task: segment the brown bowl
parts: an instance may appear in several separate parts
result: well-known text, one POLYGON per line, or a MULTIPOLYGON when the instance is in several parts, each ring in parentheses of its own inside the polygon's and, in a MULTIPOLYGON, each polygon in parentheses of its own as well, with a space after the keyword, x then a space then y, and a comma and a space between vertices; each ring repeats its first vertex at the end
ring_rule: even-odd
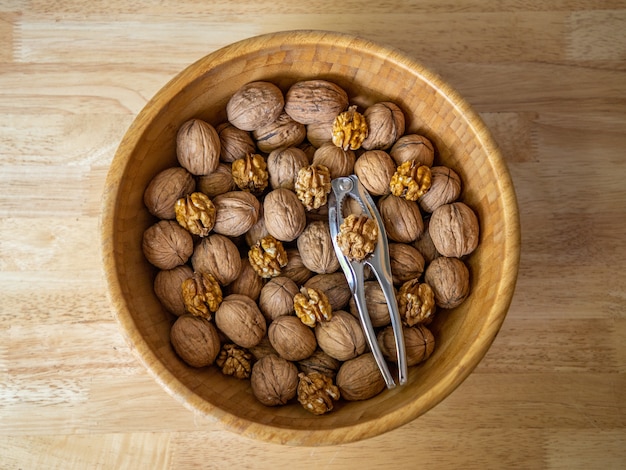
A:
POLYGON ((101 223, 104 264, 110 295, 121 329, 135 352, 159 384, 191 410, 213 417, 232 431, 271 442, 299 445, 325 445, 346 443, 385 433, 418 417, 449 395, 473 370, 485 354, 497 334, 512 299, 518 269, 520 246, 520 229, 514 188, 501 154, 481 119, 455 91, 435 74, 398 51, 357 37, 320 31, 293 31, 265 35, 238 42, 211 53, 185 69, 156 94, 139 114, 124 137, 113 160, 106 182, 101 223), (480 221, 480 247, 466 259, 471 275, 471 294, 461 306, 439 315, 431 326, 436 339, 435 352, 424 364, 410 369, 408 383, 366 401, 342 403, 328 415, 313 416, 297 403, 281 407, 266 407, 254 399, 248 382, 225 376, 215 367, 195 369, 185 365, 175 354, 168 339, 173 316, 167 313, 153 293, 154 268, 144 259, 141 247, 143 231, 156 220, 146 210, 142 197, 148 182, 161 170, 175 165, 175 134, 182 123, 195 116, 215 124, 225 120, 225 106, 230 96, 245 83, 257 80, 273 81, 283 89, 301 79, 324 78, 339 84, 347 91, 352 102, 364 107, 382 100, 393 101, 405 111, 407 131, 428 136, 437 147, 439 162, 455 169, 465 183, 461 199, 476 211, 480 221))

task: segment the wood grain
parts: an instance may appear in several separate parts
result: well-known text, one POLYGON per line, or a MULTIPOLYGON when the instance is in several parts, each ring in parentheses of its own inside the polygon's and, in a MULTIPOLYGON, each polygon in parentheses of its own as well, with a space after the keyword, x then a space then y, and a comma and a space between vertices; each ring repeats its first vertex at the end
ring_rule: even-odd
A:
POLYGON ((625 35, 626 1, 551 1, 375 2, 365 10, 354 2, 228 1, 137 2, 35 1, 10 0, 0 3, 0 380, 0 468, 293 468, 369 468, 388 464, 391 455, 397 468, 414 468, 418 461, 431 468, 623 468, 626 464, 626 275, 623 268, 626 257, 626 157, 626 40, 625 35), (186 410, 161 389, 135 358, 118 329, 107 298, 98 245, 100 202, 107 170, 125 130, 150 97, 183 67, 232 40, 302 26, 356 33, 399 48, 440 73, 482 114, 503 150, 516 187, 522 226, 522 253, 519 279, 511 308, 498 337, 478 368, 448 399, 417 420, 385 435, 344 446, 301 449, 261 443, 223 431, 219 426, 186 410))

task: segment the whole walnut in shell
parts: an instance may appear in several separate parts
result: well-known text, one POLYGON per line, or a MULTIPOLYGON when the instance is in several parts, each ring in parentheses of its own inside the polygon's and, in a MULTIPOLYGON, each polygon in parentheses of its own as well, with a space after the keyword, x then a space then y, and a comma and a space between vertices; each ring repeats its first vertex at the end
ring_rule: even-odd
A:
POLYGON ((385 382, 372 353, 366 353, 343 363, 338 372, 336 378, 336 384, 340 391, 342 397, 348 401, 365 400, 373 397, 380 393, 385 387, 385 382))
POLYGON ((228 122, 224 122, 217 126, 216 130, 219 137, 221 146, 220 159, 222 162, 229 163, 241 158, 250 153, 255 153, 256 149, 255 144, 250 135, 246 130, 239 129, 228 122))
POLYGON ((295 121, 287 114, 283 112, 279 115, 277 119, 270 123, 253 131, 253 135, 256 141, 256 145, 262 152, 269 153, 274 150, 298 145, 303 142, 306 137, 306 129, 304 125, 295 121))
POLYGON ((466 265, 460 259, 441 256, 433 260, 426 269, 424 277, 425 282, 430 285, 434 293, 436 306, 447 309, 453 308, 461 304, 468 297, 470 290, 470 286, 469 271, 466 265))
POLYGON ((297 240, 297 245, 303 264, 310 270, 316 273, 333 273, 339 269, 339 262, 335 253, 332 242, 329 225, 327 222, 317 221, 310 224, 305 228, 297 240))
POLYGON ((225 286, 231 283, 239 276, 241 269, 241 257, 235 244, 227 237, 217 234, 213 234, 201 240, 195 248, 191 257, 192 265, 195 271, 203 272, 211 274, 216 278, 220 285, 225 286))
POLYGON ((220 339, 217 331, 214 325, 209 321, 201 317, 186 314, 179 317, 172 326, 170 333, 170 340, 177 354, 188 364, 193 367, 202 367, 210 365, 214 362, 220 350, 220 339))
POLYGON ((251 376, 251 387, 254 395, 261 404, 268 406, 272 406, 283 405, 296 396, 298 381, 298 372, 297 368, 293 363, 274 354, 270 354, 261 358, 253 365, 251 376))
POLYGON ((340 361, 345 361, 356 357, 364 352, 366 347, 366 340, 360 322, 353 316, 349 313, 341 310, 333 313, 332 318, 328 321, 322 322, 318 322, 315 327, 315 334, 319 347, 330 356, 340 361))
POLYGON ((363 153, 356 161, 354 165, 354 172, 357 176, 363 185, 372 195, 377 196, 389 194, 390 190, 389 184, 396 170, 395 165, 389 154, 382 150, 371 150, 363 153))
POLYGON ((270 235, 265 226, 265 222, 263 214, 263 207, 261 204, 261 211, 257 221, 245 234, 245 240, 248 246, 251 247, 265 237, 270 235))
POLYGON ((236 186, 232 176, 231 168, 229 164, 220 163, 215 171, 207 175, 202 175, 197 178, 197 187, 199 191, 207 195, 209 198, 213 198, 217 196, 235 190, 236 186))
POLYGON ((313 147, 317 148, 321 147, 324 143, 332 143, 332 132, 334 120, 329 120, 331 121, 317 123, 306 126, 307 135, 307 139, 313 147))
POLYGON ((394 284, 399 285, 412 279, 420 277, 424 271, 425 261, 421 253, 411 245, 399 243, 389 243, 389 251, 391 270, 394 284))
POLYGON ((256 301, 259 297, 265 281, 260 277, 251 265, 247 256, 242 258, 241 259, 241 270, 239 275, 229 286, 229 294, 239 294, 246 295, 256 301))
POLYGON ((452 203, 460 196, 461 190, 461 180, 457 173, 445 166, 437 166, 431 168, 431 185, 429 190, 417 200, 422 210, 431 213, 436 209, 442 205, 452 203))
MULTIPOLYGON (((407 366, 417 365, 430 357, 435 347, 435 340, 433 334, 423 324, 419 324, 413 327, 402 326, 405 347, 407 366)), ((378 333, 377 337, 377 341, 382 352, 386 359, 393 362, 397 362, 397 352, 393 328, 389 326, 378 333)))
POLYGON ((336 116, 347 108, 348 104, 348 97, 346 92, 336 84, 325 80, 315 79, 297 82, 290 87, 286 94, 284 110, 288 114, 296 121, 306 125, 332 121, 336 116))
POLYGON ((181 265, 169 270, 162 270, 157 273, 154 283, 154 290, 155 294, 163 306, 170 312, 177 316, 180 316, 186 313, 186 310, 181 288, 183 281, 193 276, 193 270, 187 265, 181 265))
POLYGON ((158 268, 164 270, 172 269, 177 266, 185 264, 193 252, 193 240, 191 234, 179 225, 176 221, 168 220, 161 220, 148 228, 143 235, 142 247, 144 255, 149 262, 158 268))
POLYGON ((330 143, 326 143, 317 149, 314 154, 312 164, 319 166, 325 166, 328 170, 332 180, 341 176, 347 176, 353 173, 356 158, 353 150, 345 150, 330 143))
POLYGON ((320 349, 316 349, 314 353, 308 357, 298 362, 298 366, 301 371, 307 374, 313 372, 317 372, 329 377, 334 378, 341 364, 337 359, 333 358, 320 349))
POLYGON ((302 285, 315 274, 305 266, 297 248, 289 248, 286 250, 288 259, 287 265, 282 268, 281 275, 292 279, 296 285, 302 285))
POLYGON ((313 330, 305 325, 296 316, 281 316, 272 321, 268 329, 268 337, 271 344, 282 358, 292 361, 299 361, 311 356, 316 349, 317 345, 313 330))
POLYGON ((363 114, 366 120, 369 131, 367 138, 363 141, 362 146, 365 150, 385 150, 391 148, 396 141, 404 134, 405 126, 405 118, 401 109, 395 104, 391 102, 379 102, 367 108, 363 114))
POLYGON ((276 120, 283 110, 284 104, 284 98, 280 89, 273 83, 262 81, 248 83, 235 92, 228 102, 226 108, 227 118, 230 123, 241 130, 248 131, 253 131, 269 124, 276 120))
POLYGON ((269 322, 283 316, 294 314, 294 297, 299 291, 298 286, 289 278, 283 276, 279 276, 269 280, 262 288, 259 299, 259 308, 269 322))
POLYGON ((259 201, 253 194, 243 191, 232 191, 215 197, 213 201, 216 211, 216 216, 213 231, 218 234, 232 237, 236 237, 242 235, 252 228, 257 222, 261 212, 261 205, 259 201))
POLYGON ((215 314, 215 322, 220 331, 224 333, 231 341, 240 346, 246 348, 252 347, 258 344, 266 333, 267 329, 266 321, 255 302, 248 296, 237 294, 232 294, 224 298, 215 314))
POLYGON ((219 164, 220 148, 220 141, 217 132, 213 126, 206 122, 198 119, 191 119, 183 124, 180 128, 177 134, 176 145, 176 153, 178 161, 180 165, 194 175, 205 175, 215 171, 219 164))
POLYGON ((478 218, 471 208, 462 202, 456 202, 449 204, 445 204, 435 209, 430 219, 429 228, 429 232, 432 240, 438 252, 444 256, 451 257, 461 257, 469 254, 475 250, 478 244, 479 238, 479 229, 478 218))
POLYGON ((267 161, 267 168, 269 175, 269 182, 272 189, 285 188, 294 191, 295 187, 295 183, 299 170, 304 167, 309 165, 308 159, 304 151, 296 147, 287 147, 274 150, 269 154, 267 161))
POLYGON ((295 240, 304 230, 306 223, 306 217, 304 207, 294 192, 283 188, 279 188, 268 193, 265 197, 263 207, 265 226, 269 234, 279 240, 287 242, 295 240))
MULTIPOLYGON (((390 324, 391 319, 387 302, 381 287, 378 281, 372 280, 364 281, 364 294, 368 311, 373 327, 378 328, 390 324)), ((349 304, 350 312, 355 318, 359 319, 359 314, 354 299, 350 299, 349 304)))
POLYGON ((423 231, 424 226, 422 217, 417 203, 392 195, 387 195, 379 200, 378 207, 387 235, 392 241, 406 243, 410 243, 417 239, 423 231))
POLYGON ((434 259, 440 255, 437 251, 434 245, 430 236, 429 229, 430 218, 426 218, 424 221, 424 230, 412 245, 421 253, 424 258, 426 264, 430 263, 434 259))
POLYGON ((344 274, 341 272, 334 272, 336 273, 316 274, 304 283, 304 287, 316 289, 324 293, 327 297, 333 311, 340 310, 347 305, 351 298, 351 292, 344 274))
POLYGON ((196 182, 192 174, 182 167, 172 167, 159 172, 149 183, 144 193, 144 203, 151 214, 161 219, 175 219, 175 214, 174 206, 177 200, 193 192, 196 186, 196 182))
POLYGON ((423 136, 416 134, 408 134, 399 138, 395 143, 389 152, 395 163, 398 166, 407 161, 413 160, 429 167, 433 165, 434 157, 434 147, 430 140, 423 136))

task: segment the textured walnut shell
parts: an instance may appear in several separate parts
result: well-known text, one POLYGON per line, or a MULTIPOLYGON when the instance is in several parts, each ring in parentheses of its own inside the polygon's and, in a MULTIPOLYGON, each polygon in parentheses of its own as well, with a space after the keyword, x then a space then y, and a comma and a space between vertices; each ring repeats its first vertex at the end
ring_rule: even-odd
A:
POLYGON ((365 400, 373 397, 382 392, 385 387, 385 382, 383 377, 372 354, 367 353, 343 363, 338 372, 336 378, 336 384, 340 391, 342 398, 349 401, 365 400))
POLYGON ((307 141, 304 141, 303 143, 298 146, 298 148, 304 151, 310 163, 312 162, 313 156, 317 148, 307 141))
POLYGON ((454 202, 460 196, 461 190, 461 180, 457 173, 445 166, 431 167, 431 185, 429 190, 422 196, 418 200, 421 209, 427 212, 432 212, 440 206, 454 202))
POLYGON ((330 172, 331 180, 343 176, 347 176, 352 174, 354 170, 355 160, 356 159, 354 151, 350 150, 344 150, 331 143, 324 144, 315 151, 312 164, 325 166, 330 172))
POLYGON ((161 303, 168 311, 177 316, 180 316, 186 313, 186 310, 181 288, 183 281, 193 276, 193 270, 187 265, 181 265, 169 270, 162 270, 157 273, 154 283, 154 290, 155 294, 161 303))
POLYGON ((364 352, 366 347, 366 340, 359 321, 354 316, 347 312, 341 310, 333 312, 333 315, 329 321, 321 322, 317 323, 315 327, 315 334, 319 347, 330 356, 340 361, 345 361, 356 357, 364 352))
POLYGON ((191 119, 183 124, 178 131, 176 141, 176 153, 178 161, 180 165, 194 175, 204 175, 209 174, 215 170, 219 164, 220 148, 220 140, 215 128, 208 123, 198 119, 191 119))
POLYGON ((309 80, 296 83, 290 87, 285 96, 285 112, 288 114, 296 121, 306 125, 332 121, 336 116, 347 108, 348 104, 348 97, 346 92, 339 86, 331 82, 323 80, 309 80))
POLYGON ((220 339, 217 331, 214 325, 209 321, 203 318, 187 314, 179 317, 172 326, 170 333, 170 340, 177 354, 189 365, 193 367, 202 367, 210 365, 214 362, 220 350, 220 339))
POLYGON ((298 368, 307 375, 313 372, 317 372, 334 379, 341 364, 337 359, 333 358, 320 349, 316 349, 314 353, 308 357, 298 362, 298 368))
POLYGON ((268 336, 270 343, 282 358, 292 361, 299 361, 311 356, 317 347, 316 339, 312 329, 302 323, 299 318, 292 316, 280 316, 271 323, 268 329, 268 336))
POLYGON ((261 291, 258 304, 261 311, 268 321, 274 320, 281 316, 290 315, 294 313, 294 296, 299 292, 299 288, 289 277, 279 276, 269 280, 263 287, 261 291))
POLYGON ((194 250, 191 259, 192 265, 195 271, 204 272, 214 276, 221 286, 225 286, 237 279, 241 270, 241 258, 238 250, 236 246, 231 240, 224 236, 217 234, 213 234, 201 240, 194 250))
POLYGON ((251 247, 256 244, 260 240, 270 234, 266 229, 263 214, 263 207, 261 204, 261 212, 257 221, 245 234, 245 240, 248 246, 251 247))
POLYGON ((255 302, 248 296, 237 294, 232 294, 224 298, 215 314, 215 322, 217 326, 231 341, 240 346, 246 348, 252 347, 258 344, 266 333, 267 329, 266 321, 255 302))
POLYGON ((425 261, 425 265, 429 263, 440 255, 437 251, 434 245, 430 236, 429 229, 430 218, 426 218, 424 221, 424 229, 422 233, 415 241, 413 245, 422 255, 425 261))
POLYGON ((256 141, 256 145, 262 152, 269 153, 275 149, 296 146, 303 142, 306 137, 306 129, 304 125, 295 121, 287 114, 283 112, 279 115, 277 119, 270 123, 253 131, 253 135, 256 141))
POLYGON ((310 270, 318 274, 329 273, 333 273, 339 269, 339 263, 332 242, 329 225, 327 222, 320 221, 316 221, 309 224, 303 231, 297 240, 297 245, 303 264, 310 270))
POLYGON ((269 155, 267 161, 267 170, 269 174, 269 182, 272 189, 283 188, 291 190, 295 190, 295 183, 299 170, 304 167, 309 165, 309 161, 304 151, 296 147, 288 147, 274 150, 269 155))
POLYGON ((407 134, 398 139, 389 152, 395 163, 398 166, 407 161, 414 160, 423 165, 432 167, 434 159, 434 146, 430 140, 423 136, 415 134, 407 134))
POLYGON ((251 153, 256 153, 256 146, 249 132, 239 129, 228 122, 219 124, 216 130, 220 140, 220 161, 227 163, 231 163, 236 160, 242 158, 251 153))
POLYGON ((298 372, 297 368, 293 363, 282 358, 276 355, 271 354, 262 358, 255 363, 252 369, 251 378, 251 387, 254 395, 261 404, 268 406, 272 406, 283 405, 296 396, 298 381, 298 372))
POLYGON ((305 227, 306 223, 305 209, 295 193, 287 189, 279 188, 268 193, 265 197, 263 207, 265 226, 269 234, 281 241, 289 242, 294 240, 301 234, 305 227))
POLYGON ((389 243, 389 252, 392 276, 394 284, 399 285, 409 280, 420 277, 424 271, 425 261, 421 253, 411 245, 399 243, 389 243))
POLYGON ((229 294, 237 294, 246 295, 256 301, 259 297, 265 281, 258 275, 252 266, 251 266, 247 256, 246 256, 241 259, 241 270, 239 275, 229 286, 229 294))
POLYGON ((426 283, 430 285, 434 293, 436 306, 443 308, 453 308, 461 304, 469 295, 470 289, 469 271, 466 265, 460 259, 441 256, 432 261, 426 269, 424 277, 426 283))
POLYGON ((367 138, 363 141, 362 146, 365 150, 385 150, 391 148, 396 141, 404 134, 405 126, 405 118, 403 113, 397 105, 391 102, 381 102, 368 107, 363 114, 366 120, 369 132, 367 138))
POLYGON ((429 231, 432 240, 438 252, 444 256, 451 257, 461 257, 469 254, 477 247, 479 239, 479 226, 477 217, 473 210, 460 201, 455 203, 442 205, 435 210, 430 218, 429 231))
POLYGON ((216 217, 213 229, 215 233, 232 237, 236 237, 242 235, 252 228, 256 223, 259 217, 261 210, 261 205, 259 201, 253 194, 243 191, 232 191, 215 197, 212 201, 216 210, 216 217))
POLYGON ((332 311, 341 310, 347 305, 351 298, 351 292, 344 274, 343 272, 334 272, 336 273, 318 274, 310 278, 304 285, 304 287, 316 289, 327 295, 332 311))
POLYGON ((258 344, 252 347, 247 348, 253 356, 255 360, 259 360, 264 357, 270 355, 274 355, 278 356, 278 354, 270 343, 268 338, 266 334, 258 344))
POLYGON ((161 219, 175 219, 175 214, 174 206, 177 200, 195 191, 196 182, 192 174, 182 167, 172 167, 159 172, 149 183, 144 193, 144 203, 151 214, 161 219))
POLYGON ((287 265, 282 268, 281 275, 289 278, 294 281, 295 284, 299 286, 303 284, 315 274, 303 264, 301 256, 297 248, 290 248, 286 250, 288 259, 287 265))
MULTIPOLYGON (((417 365, 430 357, 435 347, 435 340, 433 334, 422 323, 412 327, 403 326, 402 330, 405 346, 407 366, 417 365)), ((382 352, 386 359, 393 362, 397 362, 397 351, 395 341, 395 335, 392 327, 390 326, 377 333, 377 341, 382 352)))
POLYGON ((176 221, 166 220, 162 220, 149 227, 144 233, 143 238, 142 247, 144 255, 149 262, 158 268, 164 270, 172 269, 177 266, 185 264, 193 252, 193 240, 191 234, 179 225, 176 221))
POLYGON ((316 148, 320 147, 326 143, 332 143, 332 132, 334 120, 329 120, 331 121, 317 123, 306 126, 307 135, 307 139, 310 143, 310 144, 316 148))
POLYGON ((284 98, 280 89, 275 85, 269 82, 259 81, 255 82, 251 82, 241 87, 229 100, 226 107, 227 118, 230 123, 241 130, 249 131, 253 131, 269 124, 276 120, 283 110, 284 102, 284 98))
MULTIPOLYGON (((364 282, 364 294, 369 315, 373 326, 376 328, 382 327, 390 324, 391 320, 388 305, 380 284, 375 280, 369 280, 364 282)), ((354 299, 350 299, 349 306, 351 314, 360 321, 360 317, 354 299)))
POLYGON ((387 195, 379 200, 378 207, 388 237, 393 241, 405 243, 410 243, 417 239, 423 231, 424 227, 422 217, 417 203, 392 195, 387 195))
POLYGON ((357 176, 365 188, 373 195, 378 196, 390 193, 390 181, 396 170, 396 166, 388 153, 382 150, 371 150, 363 153, 356 161, 354 167, 354 172, 357 176))
POLYGON ((217 196, 234 190, 236 187, 235 183, 233 179, 230 165, 220 163, 215 171, 208 175, 202 175, 197 178, 197 187, 199 191, 205 194, 211 199, 217 196))

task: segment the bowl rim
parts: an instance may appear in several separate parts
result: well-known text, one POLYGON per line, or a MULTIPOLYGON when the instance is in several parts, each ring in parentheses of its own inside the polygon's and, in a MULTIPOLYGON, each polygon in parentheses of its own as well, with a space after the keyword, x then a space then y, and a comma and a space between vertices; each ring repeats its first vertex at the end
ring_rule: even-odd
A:
POLYGON ((408 423, 428 411, 452 393, 470 374, 485 355, 498 333, 511 303, 518 273, 521 247, 519 212, 513 183, 502 154, 483 121, 464 98, 438 75, 396 48, 350 34, 318 30, 292 30, 263 34, 238 41, 211 52, 185 68, 165 84, 147 103, 137 115, 123 137, 113 158, 106 178, 101 207, 100 227, 102 266, 108 286, 107 295, 121 332, 133 352, 156 381, 187 408, 220 423, 228 430, 268 442, 295 445, 327 445, 352 442, 376 436, 408 423), (141 335, 123 295, 114 248, 115 232, 114 215, 117 209, 119 189, 128 164, 123 156, 136 145, 161 108, 174 97, 177 83, 192 77, 196 78, 211 68, 239 58, 250 52, 253 45, 264 49, 283 46, 288 43, 353 47, 384 58, 396 66, 418 75, 434 89, 443 90, 442 96, 463 116, 485 150, 486 155, 499 177, 498 188, 505 199, 503 205, 504 226, 507 230, 504 243, 503 275, 495 306, 490 309, 490 317, 484 322, 477 340, 480 344, 463 357, 428 393, 376 420, 374 427, 370 420, 328 430, 306 430, 286 428, 251 421, 231 414, 207 402, 190 390, 163 365, 141 335))

